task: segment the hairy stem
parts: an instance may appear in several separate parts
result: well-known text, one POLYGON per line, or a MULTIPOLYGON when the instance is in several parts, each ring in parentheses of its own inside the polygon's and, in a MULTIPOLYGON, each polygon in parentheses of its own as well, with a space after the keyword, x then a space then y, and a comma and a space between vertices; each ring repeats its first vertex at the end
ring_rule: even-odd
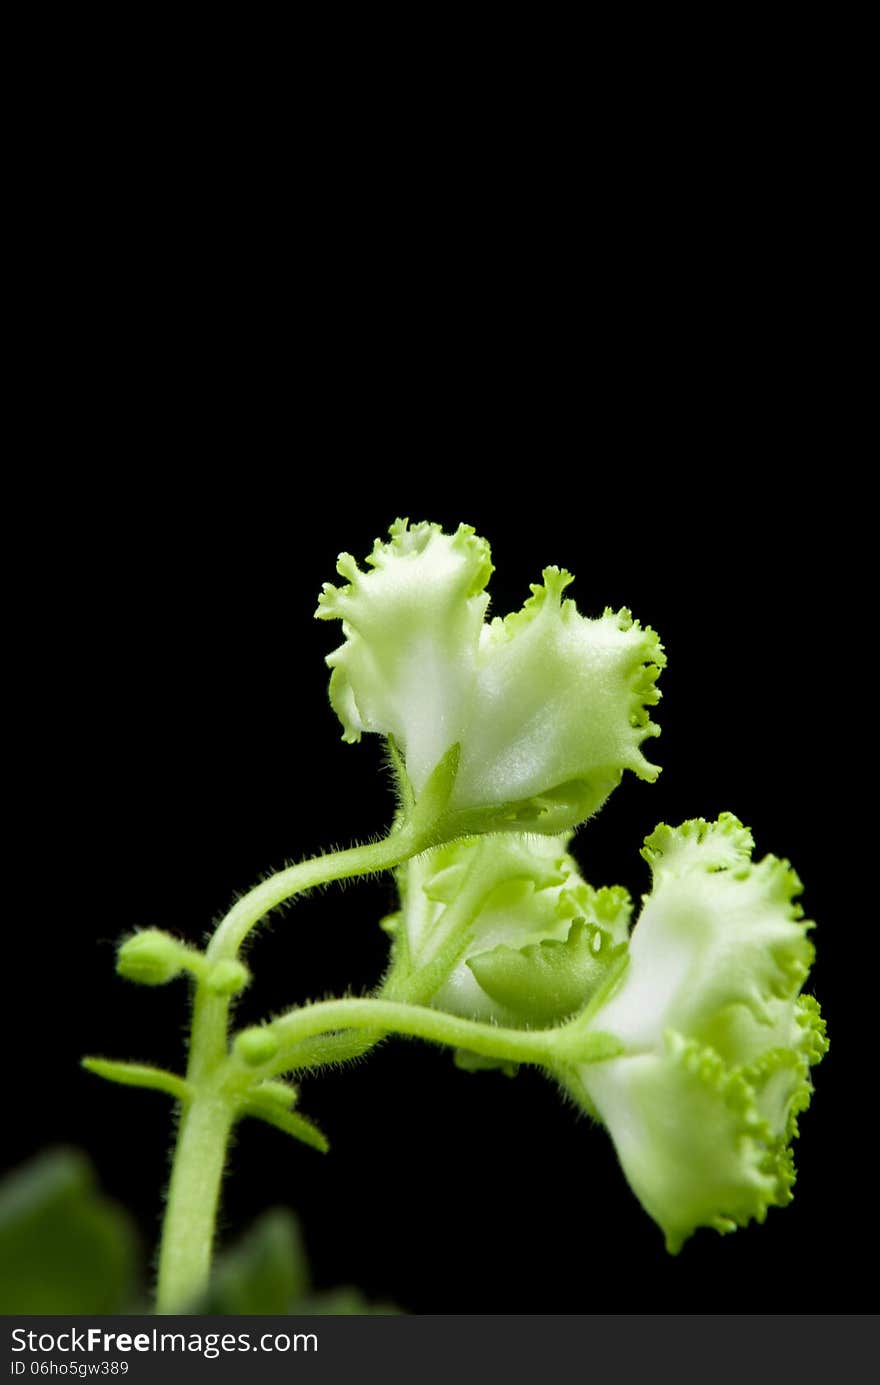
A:
MULTIPOLYGON (((215 1225, 229 1133, 241 1109, 241 1102, 257 1075, 229 1084, 228 1033, 230 997, 211 994, 201 978, 196 985, 186 1081, 191 1097, 184 1102, 174 1153, 160 1249, 157 1306, 159 1313, 179 1312, 199 1300, 208 1286, 215 1225)), ((217 929, 206 953, 211 962, 234 957, 248 933, 265 914, 282 902, 317 884, 394 867, 420 848, 416 835, 405 828, 395 830, 383 841, 319 857, 282 871, 261 883, 235 903, 217 929)))
POLYGON ((178 1133, 161 1242, 156 1312, 173 1313, 180 1312, 197 1303, 208 1283, 222 1175, 225 1163, 228 1139, 235 1116, 235 1107, 223 1093, 206 1091, 198 1094, 184 1109, 178 1133))
POLYGON ((324 1002, 299 1009, 273 1022, 269 1029, 280 1050, 260 1067, 261 1076, 266 1076, 288 1071, 295 1065, 302 1041, 335 1031, 354 1029, 372 1031, 378 1036, 389 1033, 412 1036, 455 1047, 461 1047, 484 1056, 517 1062, 540 1063, 554 1055, 556 1030, 523 1031, 464 1019, 431 1008, 377 999, 346 999, 324 1002))
POLYGON ((298 894, 315 886, 336 880, 383 871, 399 864, 421 849, 421 844, 405 827, 393 831, 381 841, 321 856, 288 868, 263 881, 238 900, 219 925, 207 950, 207 956, 212 961, 235 956, 243 941, 257 922, 278 905, 298 894))

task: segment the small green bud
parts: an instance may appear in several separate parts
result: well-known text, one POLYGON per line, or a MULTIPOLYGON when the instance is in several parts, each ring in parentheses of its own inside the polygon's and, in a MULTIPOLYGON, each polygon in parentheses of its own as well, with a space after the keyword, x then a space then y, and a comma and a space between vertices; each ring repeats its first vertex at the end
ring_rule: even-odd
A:
POLYGON ((235 1041, 235 1049, 238 1054, 247 1065, 256 1067, 268 1061, 277 1053, 279 1046, 277 1039, 270 1029, 265 1027, 254 1027, 239 1034, 235 1041))
POLYGON ((176 978, 185 967, 188 949, 169 935, 158 929, 148 929, 134 935, 120 945, 117 955, 117 973, 128 980, 148 985, 162 985, 176 978))
POLYGON ((270 1102, 285 1110, 291 1110, 296 1104, 298 1097, 298 1090, 295 1086, 279 1080, 267 1080, 252 1089, 254 1097, 270 1102))
POLYGON ((223 959, 210 966, 205 984, 210 993, 220 996, 231 996, 240 992, 249 984, 250 974, 246 966, 239 961, 232 959, 223 959))

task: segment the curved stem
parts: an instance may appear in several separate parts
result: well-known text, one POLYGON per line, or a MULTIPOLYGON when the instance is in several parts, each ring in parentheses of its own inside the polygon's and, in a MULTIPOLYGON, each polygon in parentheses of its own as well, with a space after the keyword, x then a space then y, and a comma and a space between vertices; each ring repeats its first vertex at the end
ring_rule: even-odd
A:
POLYGON ((207 956, 211 961, 235 956, 246 936, 257 922, 275 907, 294 896, 317 885, 357 875, 364 875, 392 868, 418 852, 422 848, 412 832, 403 827, 393 831, 381 841, 328 854, 306 861, 279 872, 256 886, 236 902, 219 925, 207 949, 207 956))
POLYGON ((397 1033, 470 1050, 481 1055, 516 1062, 540 1063, 554 1056, 559 1030, 531 1031, 507 1028, 460 1018, 431 1008, 375 999, 346 999, 320 1003, 297 1010, 273 1022, 268 1030, 280 1045, 280 1051, 260 1066, 261 1075, 266 1076, 288 1071, 295 1062, 296 1048, 303 1040, 340 1030, 372 1030, 378 1034, 397 1033))

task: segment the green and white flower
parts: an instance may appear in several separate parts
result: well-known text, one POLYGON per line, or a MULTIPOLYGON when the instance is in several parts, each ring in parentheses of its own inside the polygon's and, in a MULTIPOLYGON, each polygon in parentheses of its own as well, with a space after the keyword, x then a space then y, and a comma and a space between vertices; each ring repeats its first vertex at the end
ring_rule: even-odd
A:
POLYGON ((382 993, 417 999, 466 1018, 508 1025, 547 1026, 582 1010, 624 948, 632 904, 625 889, 594 889, 581 878, 576 863, 566 850, 569 834, 555 837, 506 833, 460 841, 416 857, 397 872, 402 908, 384 924, 393 937, 393 964, 382 993))
POLYGON ((627 958, 568 1033, 565 1046, 576 1058, 556 1071, 569 1090, 608 1127, 627 1178, 646 1210, 664 1230, 668 1248, 674 1253, 698 1226, 730 1230, 790 1201, 794 1174, 790 1144, 797 1131, 797 1115, 809 1104, 812 1088, 809 1071, 828 1048, 817 1002, 799 994, 814 955, 801 909, 794 901, 801 884, 787 863, 770 856, 753 864, 751 834, 728 813, 713 823, 693 820, 674 830, 662 825, 648 839, 643 853, 653 867, 654 887, 633 930, 627 958), (623 1045, 622 1055, 600 1062, 577 1064, 577 1042, 594 1032, 612 1035, 623 1045))
POLYGON ((555 834, 586 819, 602 805, 627 768, 648 781, 660 773, 643 755, 642 742, 659 733, 647 710, 659 700, 656 679, 665 659, 657 636, 622 610, 588 620, 562 595, 573 577, 551 566, 520 612, 485 623, 489 598, 485 588, 492 569, 489 546, 466 525, 447 536, 436 524, 395 522, 388 544, 377 541, 364 572, 350 555, 341 555, 337 568, 349 585, 323 587, 317 617, 342 620, 345 642, 327 658, 332 671, 329 696, 349 742, 368 730, 391 738, 404 759, 409 786, 417 801, 435 769, 456 744, 461 752, 448 806, 449 836, 509 828, 555 834))

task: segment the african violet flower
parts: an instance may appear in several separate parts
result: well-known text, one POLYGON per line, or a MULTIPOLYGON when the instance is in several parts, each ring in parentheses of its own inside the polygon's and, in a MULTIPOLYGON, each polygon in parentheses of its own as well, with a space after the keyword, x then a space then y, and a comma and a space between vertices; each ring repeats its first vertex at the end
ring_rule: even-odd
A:
POLYGON ((595 890, 581 878, 576 863, 565 851, 569 834, 555 837, 506 833, 448 844, 415 858, 397 872, 402 908, 383 924, 394 939, 392 970, 384 986, 385 995, 406 995, 467 1018, 510 1025, 549 1025, 584 1008, 626 940, 631 904, 627 891, 617 888, 595 890))
POLYGON ((585 619, 562 594, 572 579, 569 573, 548 567, 523 609, 501 620, 484 621, 489 599, 485 587, 492 570, 489 546, 465 525, 449 536, 435 524, 395 522, 389 543, 376 542, 365 573, 350 555, 342 554, 337 568, 349 584, 338 588, 325 583, 316 615, 343 621, 344 643, 329 656, 331 701, 351 742, 367 730, 391 737, 403 756, 409 784, 416 800, 443 757, 458 744, 461 754, 448 808, 456 827, 449 835, 511 827, 554 833, 579 823, 600 807, 627 769, 650 781, 660 772, 644 756, 640 743, 658 732, 646 709, 660 698, 654 683, 665 659, 655 632, 640 627, 626 610, 585 619))
POLYGON ((662 825, 648 839, 643 853, 653 868, 654 888, 632 933, 627 961, 578 1022, 581 1034, 604 1032, 620 1041, 624 1052, 610 1060, 558 1069, 564 1083, 608 1128, 627 1178, 646 1210, 659 1224, 673 1253, 699 1225, 726 1231, 766 1215, 767 1207, 790 1202, 794 1173, 790 1144, 797 1131, 796 1116, 810 1103, 810 1069, 827 1048, 817 1002, 799 994, 814 955, 800 907, 792 902, 801 885, 788 864, 771 856, 752 864, 752 836, 728 813, 712 824, 696 819, 674 830, 662 825))

